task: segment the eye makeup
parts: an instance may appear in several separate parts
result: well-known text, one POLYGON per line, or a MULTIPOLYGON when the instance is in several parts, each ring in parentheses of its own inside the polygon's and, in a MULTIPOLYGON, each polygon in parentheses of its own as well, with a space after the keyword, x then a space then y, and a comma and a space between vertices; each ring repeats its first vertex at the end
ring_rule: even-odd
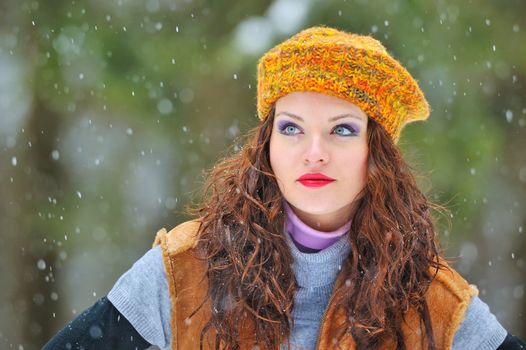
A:
POLYGON ((282 132, 289 126, 292 126, 297 128, 300 129, 299 126, 292 122, 287 120, 281 120, 277 123, 278 129, 281 133, 282 132))
POLYGON ((344 123, 336 125, 333 130, 339 127, 344 127, 348 129, 351 133, 351 135, 346 135, 349 136, 354 136, 359 135, 360 131, 360 127, 357 124, 353 123, 344 123))
MULTIPOLYGON (((339 127, 343 127, 349 130, 351 134, 345 135, 340 135, 343 136, 356 136, 360 134, 360 128, 357 124, 353 123, 342 123, 337 125, 331 130, 335 131, 334 130, 339 127)), ((287 127, 291 126, 301 130, 301 128, 295 123, 291 121, 287 120, 281 120, 277 122, 277 127, 280 133, 286 134, 285 131, 287 127)))

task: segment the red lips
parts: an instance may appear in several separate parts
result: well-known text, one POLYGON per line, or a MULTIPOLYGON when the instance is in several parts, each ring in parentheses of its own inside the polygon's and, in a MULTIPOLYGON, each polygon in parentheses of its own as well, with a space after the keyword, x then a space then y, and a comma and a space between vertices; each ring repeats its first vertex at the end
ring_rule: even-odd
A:
POLYGON ((322 187, 336 180, 334 179, 333 179, 321 173, 308 173, 303 175, 297 180, 306 187, 322 187))

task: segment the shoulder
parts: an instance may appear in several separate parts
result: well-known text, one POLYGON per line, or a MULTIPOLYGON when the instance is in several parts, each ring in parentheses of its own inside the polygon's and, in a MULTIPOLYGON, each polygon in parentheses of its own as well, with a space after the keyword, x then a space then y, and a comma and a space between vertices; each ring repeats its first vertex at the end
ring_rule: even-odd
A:
POLYGON ((156 246, 147 252, 130 267, 117 281, 109 292, 107 298, 111 303, 130 323, 144 339, 151 343, 164 348, 170 342, 169 331, 169 323, 170 317, 168 312, 170 305, 167 281, 160 247, 156 246))
POLYGON ((497 349, 507 336, 507 332, 500 323, 495 316, 490 310, 488 305, 482 301, 479 297, 473 297, 469 306, 465 313, 464 318, 454 337, 452 349, 497 349))
POLYGON ((187 221, 180 224, 168 231, 164 228, 160 229, 157 233, 154 241, 153 246, 161 245, 162 250, 170 255, 174 255, 186 251, 195 247, 198 241, 198 233, 201 223, 198 219, 195 220, 187 221))
POLYGON ((432 274, 434 274, 434 278, 430 286, 428 293, 430 293, 436 297, 440 297, 446 294, 458 302, 468 304, 472 297, 478 295, 478 290, 476 286, 472 284, 470 284, 455 270, 444 260, 440 258, 440 262, 444 267, 437 270, 432 268, 432 274))
POLYGON ((436 339, 440 339, 439 344, 444 347, 450 349, 453 342, 453 338, 464 318, 467 309, 473 297, 478 296, 478 290, 475 286, 470 284, 442 258, 439 262, 444 266, 439 269, 432 268, 431 273, 435 276, 426 294, 426 299, 427 305, 433 326, 433 332, 435 335, 436 339))

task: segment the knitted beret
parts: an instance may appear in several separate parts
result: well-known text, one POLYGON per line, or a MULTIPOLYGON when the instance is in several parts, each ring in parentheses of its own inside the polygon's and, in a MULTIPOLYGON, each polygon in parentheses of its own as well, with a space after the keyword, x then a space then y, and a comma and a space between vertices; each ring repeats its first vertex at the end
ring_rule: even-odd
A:
POLYGON ((258 65, 257 107, 259 119, 263 120, 268 116, 273 105, 279 98, 296 91, 314 91, 338 97, 353 103, 358 106, 371 118, 378 122, 396 143, 404 125, 412 121, 428 119, 429 105, 417 83, 406 69, 395 59, 391 57, 383 45, 372 37, 343 32, 329 27, 313 27, 302 31, 271 49, 260 58, 258 65))

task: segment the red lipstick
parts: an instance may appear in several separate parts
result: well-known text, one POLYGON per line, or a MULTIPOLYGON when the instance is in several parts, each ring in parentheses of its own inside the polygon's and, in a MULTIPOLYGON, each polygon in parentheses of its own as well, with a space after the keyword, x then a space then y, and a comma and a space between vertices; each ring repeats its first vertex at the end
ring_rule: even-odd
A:
POLYGON ((308 173, 303 175, 296 181, 298 181, 302 184, 307 187, 322 187, 336 180, 334 179, 333 179, 321 173, 308 173))

